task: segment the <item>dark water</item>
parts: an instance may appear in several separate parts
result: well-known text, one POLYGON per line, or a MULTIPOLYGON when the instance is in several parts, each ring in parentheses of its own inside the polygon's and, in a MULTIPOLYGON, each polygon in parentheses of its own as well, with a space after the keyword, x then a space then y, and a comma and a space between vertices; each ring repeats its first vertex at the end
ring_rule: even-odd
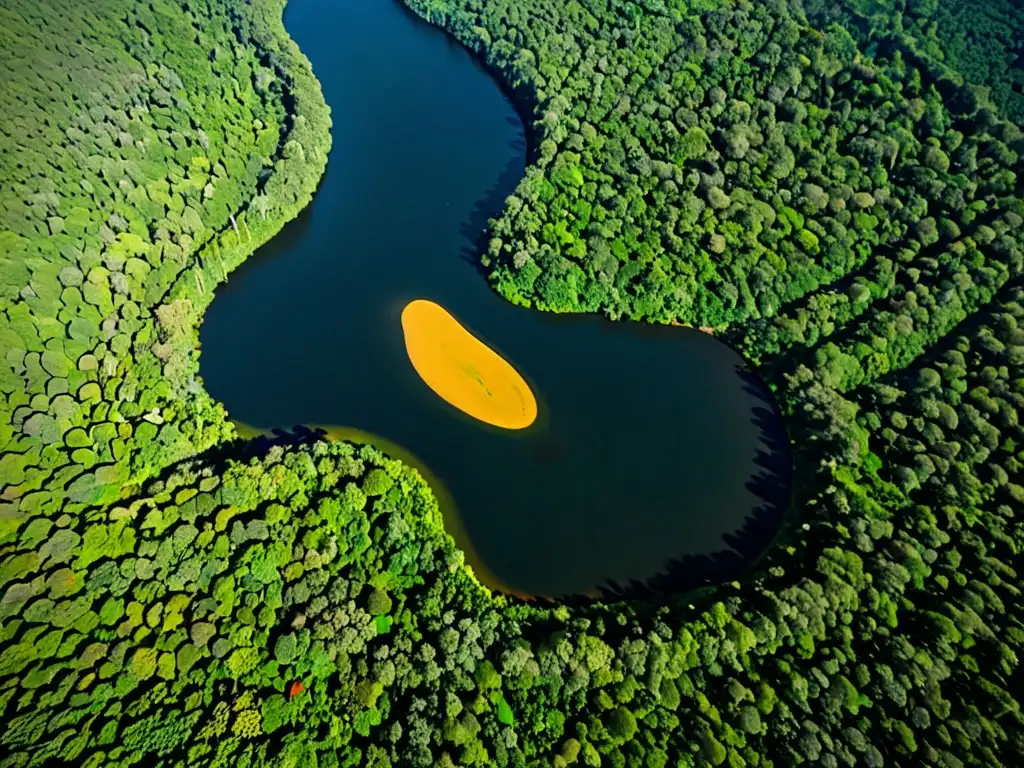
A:
POLYGON ((761 384, 739 372, 743 362, 728 347, 695 330, 609 323, 590 316, 564 317, 514 307, 493 293, 475 268, 483 229, 523 174, 526 148, 523 125, 497 85, 463 48, 395 3, 382 0, 290 0, 285 17, 287 28, 311 61, 333 111, 334 142, 326 177, 310 209, 232 275, 208 311, 202 331, 202 375, 209 393, 226 404, 233 419, 255 426, 285 428, 298 424, 346 424, 385 437, 416 455, 450 489, 463 530, 455 536, 491 582, 526 594, 563 595, 662 574, 657 586, 694 586, 709 578, 726 578, 763 549, 777 528, 788 482, 787 445, 761 384), (405 353, 399 313, 415 297, 434 300, 507 360, 531 383, 542 412, 534 427, 515 433, 479 423, 440 400, 416 375, 405 353))

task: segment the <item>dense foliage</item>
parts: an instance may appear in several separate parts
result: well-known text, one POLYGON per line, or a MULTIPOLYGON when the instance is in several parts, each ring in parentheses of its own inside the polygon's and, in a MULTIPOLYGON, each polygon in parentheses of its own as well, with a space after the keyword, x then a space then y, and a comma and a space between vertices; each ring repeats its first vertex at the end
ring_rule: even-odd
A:
POLYGON ((76 514, 87 504, 113 501, 123 487, 220 439, 224 419, 193 380, 196 320, 219 280, 308 203, 326 160, 329 120, 316 80, 280 24, 280 7, 270 0, 253 5, 252 16, 240 16, 226 4, 130 3, 111 1, 92 4, 5 2, 0 10, 0 70, 4 73, 1 170, 4 186, 0 239, 0 388, 4 418, 1 433, 6 506, 0 514, 0 535, 15 532, 30 515, 76 514))
POLYGON ((614 15, 605 21, 580 4, 567 5, 560 25, 539 14, 523 24, 521 6, 481 2, 479 14, 468 9, 448 22, 462 40, 480 49, 492 35, 502 41, 486 49, 491 63, 542 102, 535 125, 538 158, 494 225, 488 258, 497 290, 511 300, 557 311, 603 310, 611 315, 713 326, 771 316, 842 278, 849 290, 826 311, 845 319, 889 291, 896 270, 879 267, 877 256, 950 275, 963 263, 1003 247, 992 224, 1016 210, 1013 144, 1020 135, 980 103, 974 91, 945 78, 937 79, 914 54, 900 50, 874 61, 861 58, 850 35, 837 26, 822 35, 778 8, 734 6, 700 16, 671 12, 614 15), (967 237, 979 243, 970 254, 943 253, 967 237))
MULTIPOLYGON (((84 581, 91 557, 119 558, 131 551, 135 537, 121 528, 108 539, 102 518, 119 498, 131 498, 146 477, 231 435, 223 414, 195 382, 196 322, 219 280, 307 204, 325 165, 331 120, 304 57, 284 32, 277 0, 256 0, 243 8, 227 2, 30 2, 3 0, 0 16, 0 313, 0 630, 0 712, 5 723, 20 723, 0 737, 4 765, 22 765, 29 754, 39 764, 52 754, 76 755, 76 748, 52 739, 61 729, 47 723, 56 708, 64 709, 71 689, 93 701, 91 719, 123 694, 88 673, 91 643, 110 639, 98 617, 104 581, 84 581)), ((78 726, 82 747, 97 740, 100 731, 78 726)))
POLYGON ((1003 110, 1004 117, 1024 125, 1024 9, 1012 0, 803 0, 811 20, 823 25, 839 20, 868 50, 893 38, 961 75, 967 82, 990 89, 991 99, 1003 110))
POLYGON ((690 604, 625 602, 577 607, 521 604, 481 588, 442 529, 436 503, 417 473, 373 450, 306 436, 240 443, 195 380, 195 324, 216 282, 306 202, 324 165, 329 119, 307 64, 282 31, 276 1, 49 4, 4 0, 0 28, 3 115, 3 224, 0 233, 0 393, 0 766, 68 765, 383 766, 1018 765, 1024 755, 1018 655, 1024 642, 1019 574, 1024 498, 1024 170, 1022 134, 971 88, 898 39, 863 55, 844 26, 816 30, 784 2, 489 0, 409 0, 410 6, 481 53, 513 88, 525 113, 534 112, 535 162, 495 223, 488 258, 498 291, 540 308, 716 325, 766 366, 797 446, 800 521, 757 573, 690 604))

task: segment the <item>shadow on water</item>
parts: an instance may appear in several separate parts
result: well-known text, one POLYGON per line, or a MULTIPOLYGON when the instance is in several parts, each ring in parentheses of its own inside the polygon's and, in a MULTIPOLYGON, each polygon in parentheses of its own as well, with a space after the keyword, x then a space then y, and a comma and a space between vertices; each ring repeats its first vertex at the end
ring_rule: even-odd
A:
MULTIPOLYGON (((509 142, 508 147, 511 151, 511 157, 496 181, 472 207, 460 227, 460 232, 466 244, 460 251, 460 260, 469 264, 486 280, 489 272, 480 259, 480 254, 487 251, 490 220, 503 209, 505 201, 516 187, 523 174, 522 164, 517 159, 526 149, 526 139, 517 139, 509 142)), ((511 125, 516 125, 516 120, 510 119, 511 125)))
POLYGON ((669 559, 659 572, 646 579, 634 579, 624 583, 611 581, 602 584, 593 595, 562 597, 559 602, 580 605, 599 600, 639 599, 656 600, 713 586, 734 579, 752 568, 778 534, 791 505, 793 461, 790 439, 780 412, 764 382, 745 365, 737 365, 736 374, 743 380, 743 389, 762 403, 751 410, 751 421, 764 437, 752 463, 760 469, 746 482, 746 487, 760 502, 751 512, 741 529, 723 535, 723 542, 730 549, 709 555, 693 555, 669 559))
MULTIPOLYGON (((295 218, 286 224, 278 234, 247 257, 231 274, 231 279, 217 287, 218 294, 233 290, 240 282, 238 276, 250 271, 256 271, 267 262, 281 257, 291 251, 295 245, 309 236, 314 223, 323 214, 315 214, 316 204, 316 194, 314 193, 313 201, 299 212, 295 218)), ((327 186, 327 181, 331 173, 331 167, 329 163, 317 187, 317 191, 327 186)))

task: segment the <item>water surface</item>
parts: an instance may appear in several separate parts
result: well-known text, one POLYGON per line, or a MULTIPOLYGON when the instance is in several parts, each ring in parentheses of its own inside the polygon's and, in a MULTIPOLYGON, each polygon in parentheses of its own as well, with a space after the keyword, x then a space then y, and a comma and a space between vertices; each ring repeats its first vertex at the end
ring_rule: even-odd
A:
POLYGON ((523 125, 497 84, 462 47, 400 6, 385 0, 290 0, 285 17, 287 29, 310 59, 333 113, 333 148, 324 180, 310 208, 229 277, 209 309, 202 330, 202 376, 209 392, 224 403, 234 419, 254 426, 287 428, 297 424, 339 424, 379 435, 411 452, 447 486, 458 512, 451 531, 491 584, 533 595, 564 595, 655 576, 675 559, 668 584, 688 586, 728 576, 764 547, 776 528, 788 481, 788 452, 770 401, 733 350, 699 331, 607 322, 592 316, 554 316, 513 306, 492 292, 476 268, 483 229, 521 177, 527 157, 523 125), (528 429, 509 431, 474 420, 436 396, 415 373, 404 348, 400 313, 409 302, 423 297, 439 304, 522 374, 537 397, 541 415, 528 429))

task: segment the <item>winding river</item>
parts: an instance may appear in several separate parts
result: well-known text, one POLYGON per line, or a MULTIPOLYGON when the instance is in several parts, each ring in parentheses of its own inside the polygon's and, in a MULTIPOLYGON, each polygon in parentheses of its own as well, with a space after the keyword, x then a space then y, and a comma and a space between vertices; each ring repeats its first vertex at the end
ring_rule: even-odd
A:
POLYGON ((443 499, 446 523, 485 584, 520 594, 549 596, 692 587, 733 576, 766 547, 779 526, 790 482, 788 442, 766 391, 729 347, 696 330, 608 322, 594 316, 556 316, 513 306, 492 292, 476 267, 483 229, 521 177, 527 159, 523 124, 495 81, 459 44, 389 0, 290 0, 284 21, 310 60, 334 114, 334 143, 325 178, 310 208, 233 274, 218 292, 203 324, 201 374, 208 390, 238 422, 264 428, 336 423, 385 439, 380 446, 421 465, 443 499), (503 429, 470 417, 436 395, 413 368, 403 340, 402 310, 417 298, 435 302, 521 374, 536 397, 538 417, 525 429, 503 429))

